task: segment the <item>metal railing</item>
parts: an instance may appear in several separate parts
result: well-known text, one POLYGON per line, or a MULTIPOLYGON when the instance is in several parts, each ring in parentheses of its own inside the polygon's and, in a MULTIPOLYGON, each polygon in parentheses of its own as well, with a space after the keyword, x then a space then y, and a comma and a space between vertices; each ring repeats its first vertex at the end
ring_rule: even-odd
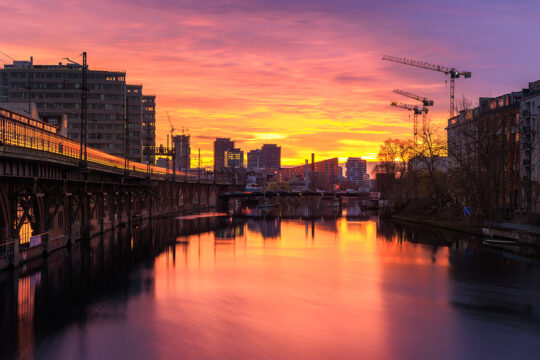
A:
MULTIPOLYGON (((63 156, 74 159, 80 159, 80 143, 76 141, 55 133, 57 128, 47 123, 24 116, 0 107, 0 139, 1 145, 8 146, 32 149, 63 156)), ((154 175, 165 175, 173 173, 164 168, 132 161, 128 161, 127 169, 124 158, 112 155, 90 147, 87 147, 87 162, 97 164, 119 169, 154 175)), ((180 178, 185 178, 196 179, 196 175, 183 172, 177 170, 176 175, 180 178)))

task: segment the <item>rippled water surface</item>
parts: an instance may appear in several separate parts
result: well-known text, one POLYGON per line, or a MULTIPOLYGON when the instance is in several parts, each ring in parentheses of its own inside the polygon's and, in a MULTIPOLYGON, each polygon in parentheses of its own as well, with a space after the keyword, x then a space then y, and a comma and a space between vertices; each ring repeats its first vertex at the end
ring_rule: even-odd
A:
POLYGON ((284 220, 237 220, 222 218, 216 219, 159 221, 57 252, 45 261, 27 265, 15 273, 0 273, 1 358, 104 359, 495 359, 540 359, 540 272, 537 262, 485 249, 470 236, 381 222, 377 219, 308 221, 284 220))

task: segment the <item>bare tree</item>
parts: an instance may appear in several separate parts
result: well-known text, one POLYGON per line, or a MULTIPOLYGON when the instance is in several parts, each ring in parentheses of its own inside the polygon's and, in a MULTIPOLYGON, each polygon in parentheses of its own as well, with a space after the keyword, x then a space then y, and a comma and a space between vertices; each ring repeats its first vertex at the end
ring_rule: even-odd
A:
POLYGON ((462 96, 456 100, 456 109, 458 113, 465 110, 470 110, 478 106, 473 100, 469 99, 463 94, 462 95, 462 96))
POLYGON ((448 154, 447 139, 443 128, 432 126, 427 126, 422 132, 420 138, 420 142, 416 143, 414 147, 414 159, 422 164, 423 173, 425 173, 431 185, 431 192, 433 197, 439 202, 446 196, 443 193, 443 186, 446 176, 440 176, 447 171, 447 156, 448 154))
POLYGON ((408 167, 409 161, 413 154, 414 143, 410 140, 404 140, 388 138, 381 146, 378 154, 378 158, 380 162, 375 168, 375 172, 388 174, 393 180, 390 190, 385 196, 396 206, 398 206, 407 202, 407 197, 408 189, 406 176, 408 172, 408 167))
POLYGON ((404 141, 404 140, 388 138, 384 142, 380 147, 378 155, 379 164, 375 168, 375 172, 380 172, 393 175, 395 177, 400 179, 404 177, 407 171, 408 161, 413 156, 413 143, 409 140, 404 141))
POLYGON ((487 111, 473 114, 467 119, 467 115, 462 113, 458 123, 448 128, 450 167, 452 186, 452 193, 457 200, 465 205, 473 206, 475 213, 484 217, 493 218, 517 208, 517 202, 519 187, 519 155, 518 126, 517 115, 519 108, 516 104, 497 111, 487 111))

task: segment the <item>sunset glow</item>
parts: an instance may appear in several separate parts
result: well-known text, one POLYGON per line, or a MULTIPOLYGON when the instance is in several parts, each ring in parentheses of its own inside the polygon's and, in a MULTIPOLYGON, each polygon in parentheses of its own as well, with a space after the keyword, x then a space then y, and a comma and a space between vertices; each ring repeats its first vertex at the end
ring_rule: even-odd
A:
POLYGON ((126 70, 128 83, 142 83, 146 94, 157 94, 157 143, 164 143, 169 129, 166 112, 170 114, 176 128, 190 131, 193 149, 200 147, 203 166, 211 165, 213 139, 217 136, 230 137, 246 152, 270 141, 282 146, 282 165, 300 164, 315 151, 317 158, 360 156, 374 161, 380 143, 388 137, 409 138, 412 131, 408 112, 388 106, 391 100, 400 99, 391 89, 400 88, 434 98, 435 106, 430 115, 432 121, 443 125, 448 115, 448 88, 443 74, 406 67, 380 60, 383 53, 405 56, 437 64, 453 66, 472 72, 472 79, 456 81, 456 97, 488 96, 518 89, 540 77, 534 61, 538 53, 519 59, 514 56, 512 39, 520 38, 521 42, 533 42, 532 33, 519 30, 533 25, 532 9, 538 4, 524 4, 518 9, 502 2, 468 2, 386 1, 373 4, 355 1, 211 1, 199 2, 160 0, 154 2, 140 1, 94 1, 91 6, 72 1, 52 0, 47 2, 23 1, 0 5, 0 11, 11 14, 3 20, 4 34, 0 41, 0 61, 12 62, 5 54, 17 60, 26 60, 32 55, 36 64, 55 64, 65 57, 74 58, 84 50, 88 52, 90 69, 126 70), (509 44, 507 48, 495 46, 502 42, 509 44), (512 66, 506 65, 511 56, 512 66), (487 10, 489 17, 482 16, 487 10))

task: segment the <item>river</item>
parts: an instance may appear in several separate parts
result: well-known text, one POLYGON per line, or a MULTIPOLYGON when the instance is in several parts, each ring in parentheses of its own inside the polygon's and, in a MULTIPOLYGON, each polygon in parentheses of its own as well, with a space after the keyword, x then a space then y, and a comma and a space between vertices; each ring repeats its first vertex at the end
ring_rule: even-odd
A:
POLYGON ((540 267, 538 261, 487 249, 471 236, 422 227, 381 221, 377 217, 325 219, 316 221, 209 217, 200 219, 164 219, 129 228, 58 251, 43 260, 27 264, 15 271, 0 273, 0 359, 396 359, 540 359, 540 267))

